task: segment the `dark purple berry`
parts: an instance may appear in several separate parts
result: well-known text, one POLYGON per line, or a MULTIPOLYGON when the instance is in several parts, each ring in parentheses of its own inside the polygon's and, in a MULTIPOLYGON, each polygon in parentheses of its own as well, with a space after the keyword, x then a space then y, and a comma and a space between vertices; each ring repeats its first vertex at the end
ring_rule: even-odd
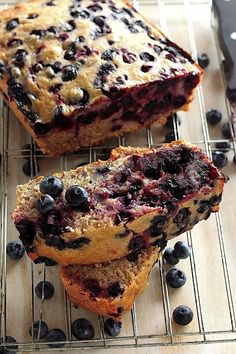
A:
POLYGON ((181 259, 185 259, 189 257, 190 255, 190 251, 189 247, 187 243, 182 241, 178 241, 174 246, 174 255, 179 258, 181 259))
POLYGON ((124 62, 130 64, 135 62, 136 60, 136 55, 132 53, 128 52, 124 52, 122 56, 124 62))
POLYGON ((102 9, 102 7, 100 5, 96 4, 92 4, 91 6, 90 4, 87 8, 92 11, 95 12, 103 10, 102 9))
POLYGON ((215 166, 219 168, 221 168, 225 167, 228 161, 228 158, 223 152, 219 151, 213 151, 212 156, 212 160, 215 166))
POLYGON ((65 195, 65 199, 66 199, 70 206, 75 207, 79 207, 83 205, 87 202, 88 198, 88 195, 87 191, 83 188, 77 185, 75 185, 68 188, 65 195))
POLYGON ((18 49, 15 54, 13 58, 13 59, 15 66, 22 68, 24 66, 24 62, 26 57, 28 53, 23 49, 18 49))
POLYGON ((210 61, 210 60, 207 54, 205 53, 201 53, 203 54, 199 54, 198 57, 198 62, 201 68, 204 69, 209 65, 210 61))
POLYGON ((124 292, 124 287, 118 282, 114 282, 116 283, 112 283, 107 289, 107 294, 108 296, 113 298, 121 296, 124 292))
POLYGON ((186 282, 186 277, 184 272, 176 268, 173 268, 169 270, 166 275, 166 281, 167 285, 168 285, 173 288, 179 288, 183 286, 186 282))
POLYGON ((39 165, 33 160, 34 161, 28 160, 24 162, 22 169, 25 175, 30 177, 33 176, 37 176, 35 175, 39 173, 39 165))
POLYGON ((46 30, 50 33, 57 34, 59 30, 56 26, 51 26, 46 30))
POLYGON ((215 145, 216 149, 220 151, 225 153, 230 151, 231 146, 230 143, 225 141, 226 142, 222 141, 224 142, 216 142, 215 145))
POLYGON ((37 199, 36 204, 36 209, 42 214, 46 214, 53 210, 55 205, 55 201, 54 200, 50 195, 46 194, 37 199))
POLYGON ((146 73, 150 71, 153 67, 152 65, 142 65, 141 67, 141 71, 146 73))
POLYGON ((223 138, 230 139, 232 138, 231 127, 230 123, 227 123, 223 124, 223 125, 221 129, 222 135, 225 137, 223 138))
POLYGON ((173 313, 173 318, 176 323, 180 325, 188 325, 193 319, 193 313, 191 308, 187 306, 183 305, 181 305, 176 308, 175 309, 173 313))
POLYGON ((210 109, 210 110, 206 112, 206 118, 208 123, 212 125, 218 124, 221 121, 222 117, 222 113, 219 111, 215 109, 210 109))
POLYGON ((43 299, 47 300, 52 298, 54 294, 54 288, 53 284, 48 281, 40 281, 35 288, 35 292, 37 296, 39 299, 43 299))
POLYGON ((34 19, 38 17, 39 15, 36 13, 33 13, 29 14, 27 18, 30 19, 34 19))
MULTIPOLYGON (((2 346, 3 340, 3 338, 0 338, 0 354, 15 354, 18 348, 18 346, 16 345, 8 346, 6 347, 2 346)), ((6 338, 5 342, 8 343, 15 343, 17 342, 14 338, 10 336, 6 336, 6 338)))
POLYGON ((6 30, 9 31, 10 31, 16 28, 19 24, 19 20, 18 18, 14 18, 14 19, 9 20, 6 25, 6 30))
POLYGON ((62 81, 66 82, 67 81, 71 81, 75 79, 76 79, 78 72, 78 67, 74 65, 66 65, 68 66, 64 66, 62 70, 62 81))
POLYGON ((67 50, 64 55, 64 59, 73 61, 76 60, 76 51, 72 50, 67 50))
POLYGON ((109 318, 105 321, 104 325, 104 329, 107 334, 112 337, 115 337, 119 335, 121 330, 122 323, 119 321, 115 321, 111 318, 109 318))
POLYGON ((148 62, 149 61, 154 61, 155 59, 155 57, 149 53, 148 52, 144 52, 139 55, 141 60, 148 62))
POLYGON ((169 143, 175 140, 176 140, 175 134, 174 131, 172 131, 168 132, 165 136, 165 143, 169 143))
POLYGON ((62 192, 63 190, 63 184, 62 180, 56 177, 52 176, 47 176, 49 177, 45 177, 40 183, 40 189, 41 193, 46 194, 48 194, 54 198, 58 197, 62 192))
POLYGON ((72 323, 71 330, 73 335, 79 340, 90 340, 94 338, 94 334, 95 334, 93 325, 88 320, 84 318, 81 318, 76 320, 72 323))
POLYGON ((104 51, 101 57, 102 60, 113 60, 115 57, 119 52, 119 50, 115 48, 109 48, 111 49, 106 49, 108 50, 104 51))
POLYGON ((21 39, 16 38, 9 40, 9 42, 7 44, 7 45, 9 48, 18 47, 22 45, 23 43, 23 41, 21 39))
POLYGON ((175 250, 172 248, 168 248, 166 249, 165 249, 163 257, 168 264, 173 265, 177 265, 175 264, 179 263, 179 258, 177 258, 173 252, 175 250))
POLYGON ((23 257, 25 252, 25 248, 20 240, 14 240, 9 242, 6 247, 6 252, 9 258, 11 258, 13 260, 18 260, 23 257))
MULTIPOLYGON (((49 331, 46 337, 46 341, 51 342, 57 342, 66 341, 66 336, 64 332, 60 329, 53 329, 49 331)), ((54 343, 56 344, 48 344, 49 347, 54 348, 60 348, 64 346, 65 345, 64 343, 60 344, 58 343, 54 343)))
POLYGON ((35 321, 33 325, 33 332, 31 326, 29 330, 29 335, 35 340, 43 338, 46 336, 48 332, 48 328, 47 324, 43 321, 35 321))
POLYGON ((37 29, 33 29, 35 30, 32 30, 30 34, 33 35, 37 36, 39 39, 44 38, 42 37, 46 36, 47 32, 46 30, 37 29))

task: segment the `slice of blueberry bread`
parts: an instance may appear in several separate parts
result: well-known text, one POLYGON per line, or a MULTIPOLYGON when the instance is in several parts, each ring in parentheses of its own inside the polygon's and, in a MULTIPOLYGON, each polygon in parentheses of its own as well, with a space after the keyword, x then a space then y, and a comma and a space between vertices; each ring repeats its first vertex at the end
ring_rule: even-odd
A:
POLYGON ((16 5, 0 13, 0 86, 6 101, 12 110, 35 139, 42 150, 49 155, 58 155, 68 151, 74 151, 83 146, 90 146, 112 136, 118 136, 126 132, 134 131, 155 121, 165 124, 166 116, 179 109, 187 109, 193 97, 193 91, 201 79, 202 71, 193 61, 190 55, 168 39, 155 27, 149 23, 129 4, 121 0, 81 1, 61 0, 37 0, 16 5))
POLYGON ((218 211, 224 184, 224 176, 202 152, 198 147, 180 141, 176 141, 157 149, 122 147, 113 150, 110 159, 106 161, 98 161, 67 172, 62 172, 49 177, 39 177, 23 185, 17 186, 17 205, 13 215, 14 222, 29 255, 36 262, 52 260, 64 265, 100 263, 123 257, 133 251, 153 245, 164 247, 167 239, 174 237, 193 227, 198 221, 208 218, 210 213, 218 211))
POLYGON ((160 254, 158 248, 154 247, 149 248, 132 253, 125 257, 108 263, 100 264, 72 266, 62 267, 60 273, 61 278, 70 300, 74 304, 80 306, 98 314, 111 317, 116 320, 120 320, 123 314, 130 310, 135 300, 144 290, 147 284, 149 274, 153 266, 158 259, 160 254))

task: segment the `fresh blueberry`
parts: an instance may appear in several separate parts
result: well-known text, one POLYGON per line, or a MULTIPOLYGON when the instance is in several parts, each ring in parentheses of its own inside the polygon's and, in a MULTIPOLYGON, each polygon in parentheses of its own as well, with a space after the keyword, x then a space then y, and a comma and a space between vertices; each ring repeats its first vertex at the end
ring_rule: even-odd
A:
POLYGON ((119 335, 121 330, 122 323, 119 321, 115 321, 111 318, 109 318, 105 321, 104 325, 104 329, 107 334, 112 337, 115 337, 119 335))
POLYGON ((187 243, 182 241, 178 241, 174 246, 174 255, 180 259, 185 259, 189 257, 190 255, 190 251, 189 247, 187 243))
POLYGON ((80 319, 75 320, 72 324, 71 330, 73 335, 79 340, 88 340, 93 339, 94 335, 94 328, 92 324, 88 320, 84 318, 80 318, 80 319))
POLYGON ((48 332, 48 328, 47 324, 43 321, 35 321, 33 325, 33 330, 32 332, 32 327, 30 327, 29 332, 30 336, 34 338, 34 340, 37 340, 39 338, 37 337, 42 338, 46 336, 48 332))
POLYGON ((193 313, 191 308, 187 306, 183 305, 181 305, 176 308, 175 309, 173 313, 173 318, 176 323, 180 325, 187 325, 192 321, 193 317, 193 313))
POLYGON ((216 149, 217 149, 225 153, 230 151, 231 146, 229 142, 223 141, 221 142, 216 142, 215 145, 216 149))
POLYGON ((32 161, 28 160, 24 162, 22 169, 25 175, 30 177, 33 176, 37 176, 35 175, 39 173, 39 165, 34 161, 32 161))
POLYGON ((222 119, 222 114, 219 110, 215 109, 211 109, 206 112, 206 118, 208 123, 212 125, 215 125, 219 123, 222 119))
POLYGON ((163 256, 166 262, 171 265, 177 265, 175 264, 179 263, 179 258, 177 258, 173 252, 174 252, 174 249, 172 248, 168 248, 164 251, 164 255, 163 256))
POLYGON ((170 287, 174 288, 178 288, 183 286, 186 282, 186 277, 184 272, 176 268, 173 268, 169 270, 166 275, 166 282, 170 287))
POLYGON ((6 252, 10 259, 11 258, 13 260, 17 260, 23 257, 25 252, 25 249, 21 241, 15 240, 9 242, 6 247, 6 252))
POLYGON ((36 201, 36 207, 38 211, 42 214, 46 214, 53 210, 55 205, 55 201, 54 200, 50 195, 47 194, 42 196, 36 201))
POLYGON ((212 156, 212 160, 216 167, 220 168, 224 168, 222 167, 226 166, 227 162, 228 162, 228 158, 223 152, 219 151, 213 151, 212 156))
POLYGON ((71 81, 75 79, 76 79, 78 72, 78 67, 74 65, 66 65, 68 66, 64 66, 62 70, 62 81, 66 82, 67 81, 71 81))
POLYGON ((181 124, 181 117, 176 113, 175 113, 172 115, 167 117, 167 120, 164 126, 169 129, 173 130, 174 128, 174 121, 178 123, 176 124, 179 125, 181 124))
MULTIPOLYGON (((18 346, 17 345, 9 346, 5 347, 1 346, 1 343, 3 343, 3 338, 1 338, 0 341, 0 354, 15 354, 17 349, 18 349, 18 346)), ((15 343, 17 342, 14 338, 10 336, 6 336, 6 343, 15 343)))
MULTIPOLYGON (((53 329, 49 331, 46 337, 46 341, 51 342, 57 342, 66 341, 66 336, 64 332, 60 329, 53 329)), ((64 346, 66 344, 62 344, 57 343, 53 344, 48 344, 49 347, 56 348, 60 348, 64 346)))
POLYGON ((86 203, 88 199, 88 195, 87 191, 83 188, 77 185, 75 185, 68 188, 65 195, 65 198, 69 204, 73 207, 79 207, 86 203))
POLYGON ((59 196, 62 193, 63 189, 63 184, 62 180, 56 177, 52 176, 47 176, 49 177, 45 177, 40 183, 40 190, 42 194, 49 194, 51 197, 55 198, 59 196))
POLYGON ((230 123, 227 123, 223 124, 223 125, 221 129, 222 135, 225 137, 223 138, 230 139, 232 138, 231 127, 230 123))
POLYGON ((169 143, 175 140, 176 139, 174 131, 172 131, 168 132, 165 136, 165 143, 169 143))
POLYGON ((209 65, 210 61, 210 60, 207 54, 205 53, 201 53, 203 54, 199 54, 198 57, 198 62, 201 68, 204 69, 209 65))
POLYGON ((6 25, 6 30, 9 31, 10 31, 16 28, 19 24, 19 20, 18 18, 14 18, 14 19, 9 20, 6 25))
POLYGON ((48 281, 40 281, 35 288, 35 292, 37 296, 39 299, 43 299, 47 300, 53 297, 54 293, 54 288, 53 284, 48 281))

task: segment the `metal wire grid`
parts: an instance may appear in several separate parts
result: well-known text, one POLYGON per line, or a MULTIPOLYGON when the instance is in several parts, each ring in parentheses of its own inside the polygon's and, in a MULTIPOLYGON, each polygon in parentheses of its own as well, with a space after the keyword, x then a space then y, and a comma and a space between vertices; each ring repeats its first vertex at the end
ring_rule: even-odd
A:
MULTIPOLYGON (((206 331, 204 327, 204 321, 201 303, 201 299, 196 268, 195 255, 191 232, 187 232, 187 240, 192 249, 190 260, 191 271, 198 324, 198 331, 190 333, 174 332, 172 326, 169 296, 167 286, 165 280, 165 272, 162 261, 159 262, 159 269, 161 282, 162 298, 166 332, 160 335, 156 334, 140 335, 138 331, 137 316, 135 304, 131 312, 132 336, 120 336, 114 339, 106 337, 104 333, 104 322, 102 317, 98 316, 98 324, 100 329, 100 333, 99 337, 90 341, 80 341, 72 340, 71 325, 71 305, 68 301, 64 292, 64 304, 65 324, 67 339, 63 348, 57 350, 91 349, 133 347, 161 346, 234 341, 236 340, 235 330, 236 326, 235 310, 225 248, 224 239, 223 227, 220 213, 216 213, 215 219, 224 279, 224 286, 226 290, 229 315, 230 316, 231 330, 206 331), (232 334, 228 337, 217 339, 210 336, 218 334, 232 334), (144 344, 142 340, 146 340, 144 344)), ((1 120, 1 135, 0 139, 1 149, 1 221, 0 258, 0 323, 1 337, 5 343, 6 329, 6 305, 7 301, 6 296, 6 261, 5 250, 7 239, 7 209, 8 203, 7 192, 8 188, 7 181, 9 150, 9 110, 0 97, 0 114, 4 117, 1 120)), ((141 0, 133 2, 135 6, 139 6, 158 5, 160 24, 164 32, 168 33, 165 6, 171 4, 180 4, 184 6, 187 22, 188 34, 191 46, 191 50, 195 60, 197 56, 197 50, 190 10, 190 3, 206 3, 210 5, 210 1, 204 0, 197 0, 193 1, 183 0, 141 0)), ((198 144, 203 144, 207 154, 211 158, 211 144, 217 141, 210 139, 207 123, 205 117, 205 112, 203 92, 201 87, 199 87, 196 94, 200 110, 201 120, 204 141, 197 141, 198 144)), ((58 349, 48 347, 48 343, 40 342, 38 338, 29 342, 17 343, 19 351, 49 351, 58 349)), ((35 315, 34 292, 35 265, 31 262, 31 288, 32 296, 31 312, 32 316, 31 321, 33 326, 35 315)), ((87 149, 83 149, 87 154, 89 162, 96 160, 98 153, 102 147, 92 147, 87 149)), ((37 151, 34 142, 32 141, 34 148, 29 151, 30 156, 31 168, 35 163, 37 167, 37 151)), ((147 147, 153 146, 153 137, 152 128, 148 128, 146 132, 147 147)), ((61 158, 61 169, 67 169, 67 155, 61 158)), ((174 123, 174 131, 177 139, 180 135, 177 120, 174 123)), ((42 319, 44 307, 44 300, 42 300, 39 311, 40 313, 39 318, 42 319)), ((125 139, 120 137, 117 141, 117 145, 125 145, 125 139)), ((234 137, 231 141, 234 153, 236 153, 236 142, 234 137)), ((43 276, 44 281, 47 277, 47 267, 43 266, 43 276)), ((228 101, 227 103, 229 120, 232 115, 228 101)), ((18 150, 13 154, 18 157, 22 155, 22 150, 18 150)), ((223 69, 220 76, 224 82, 223 69)), ((7 347, 11 345, 3 343, 7 347)))

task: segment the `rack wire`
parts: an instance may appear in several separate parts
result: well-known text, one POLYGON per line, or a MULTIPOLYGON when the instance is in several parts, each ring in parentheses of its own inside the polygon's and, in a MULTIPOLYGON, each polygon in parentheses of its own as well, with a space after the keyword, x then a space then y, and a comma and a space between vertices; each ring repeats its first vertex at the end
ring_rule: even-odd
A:
MULTIPOLYGON (((184 236, 192 250, 188 264, 183 265, 188 273, 188 293, 181 293, 186 302, 190 297, 195 310, 194 325, 188 330, 181 330, 173 324, 171 311, 176 295, 169 290, 165 281, 166 265, 161 260, 152 273, 149 288, 133 307, 131 313, 125 316, 122 334, 116 338, 107 337, 104 331, 104 318, 90 314, 80 309, 74 309, 68 301, 57 278, 58 269, 32 264, 26 258, 18 267, 6 259, 5 251, 8 240, 17 237, 10 219, 10 212, 14 206, 14 194, 16 185, 24 181, 21 170, 23 160, 22 155, 28 156, 32 170, 44 164, 44 171, 65 170, 74 166, 75 162, 89 162, 107 157, 111 148, 120 145, 126 145, 140 140, 140 145, 152 146, 162 144, 159 138, 163 133, 163 129, 159 131, 153 126, 139 133, 112 140, 109 144, 80 150, 73 154, 54 159, 39 155, 36 145, 12 116, 0 97, 1 129, 0 133, 1 159, 1 196, 0 279, 0 336, 6 348, 13 345, 6 342, 6 336, 10 335, 17 338, 17 351, 37 351, 90 349, 105 349, 112 348, 180 345, 189 344, 205 344, 215 342, 227 342, 236 340, 236 326, 235 307, 233 295, 236 285, 231 276, 234 263, 230 248, 228 220, 225 213, 218 213, 203 225, 198 230, 203 236, 194 235, 195 231, 187 232, 184 236), (201 243, 211 227, 214 231, 210 244, 215 251, 214 264, 221 276, 216 288, 220 286, 224 294, 224 324, 220 316, 213 316, 213 328, 207 321, 208 306, 218 299, 217 294, 211 293, 211 289, 205 289, 202 284, 201 266, 205 261, 202 256, 201 243), (27 327, 32 327, 35 320, 45 320, 45 317, 55 327, 63 326, 67 338, 63 347, 50 347, 48 342, 30 338, 27 327), (88 341, 76 341, 71 332, 71 324, 74 318, 82 316, 89 317, 94 324, 96 332, 95 339, 88 341), (34 289, 38 280, 54 279, 57 283, 58 296, 54 304, 35 298, 34 289), (146 331, 142 327, 140 318, 146 311, 146 304, 151 302, 149 297, 156 296, 153 304, 150 330, 146 331), (29 142, 31 147, 26 149, 21 149, 24 142, 29 142), (154 314, 154 305, 158 308, 158 319, 154 314), (19 330, 20 321, 24 322, 19 330), (11 284, 17 280, 16 286, 11 284), (57 313, 55 322, 53 315, 57 313), (19 309, 22 302, 23 309, 19 309)), ((201 6, 208 12, 211 5, 211 0, 136 0, 133 5, 157 20, 164 32, 173 35, 169 29, 168 22, 179 24, 169 20, 167 14, 178 9, 185 22, 186 35, 192 55, 196 60, 199 45, 194 18, 194 11, 201 6)), ((210 130, 205 117, 206 105, 205 86, 197 88, 195 103, 195 110, 198 114, 195 124, 200 132, 195 139, 195 127, 193 134, 186 134, 187 139, 203 148, 210 158, 216 142, 230 142, 231 146, 229 154, 231 158, 236 152, 236 143, 235 138, 228 140, 219 138, 215 130, 210 130)), ((215 40, 214 47, 219 56, 214 60, 218 68, 217 75, 221 85, 221 103, 224 102, 225 122, 230 121, 231 117, 230 105, 224 95, 224 75, 221 65, 221 56, 215 40)), ((175 119, 174 130, 176 138, 183 137, 188 130, 182 129, 175 119)), ((234 178, 232 163, 226 172, 234 178)), ((191 120, 184 116, 184 123, 189 127, 191 120)), ((1 7, 6 7, 13 2, 3 3, 1 7)), ((208 286, 215 289, 212 281, 208 286)), ((214 30, 209 24, 209 32, 214 30)), ((205 258, 210 256, 206 251, 205 258)))

